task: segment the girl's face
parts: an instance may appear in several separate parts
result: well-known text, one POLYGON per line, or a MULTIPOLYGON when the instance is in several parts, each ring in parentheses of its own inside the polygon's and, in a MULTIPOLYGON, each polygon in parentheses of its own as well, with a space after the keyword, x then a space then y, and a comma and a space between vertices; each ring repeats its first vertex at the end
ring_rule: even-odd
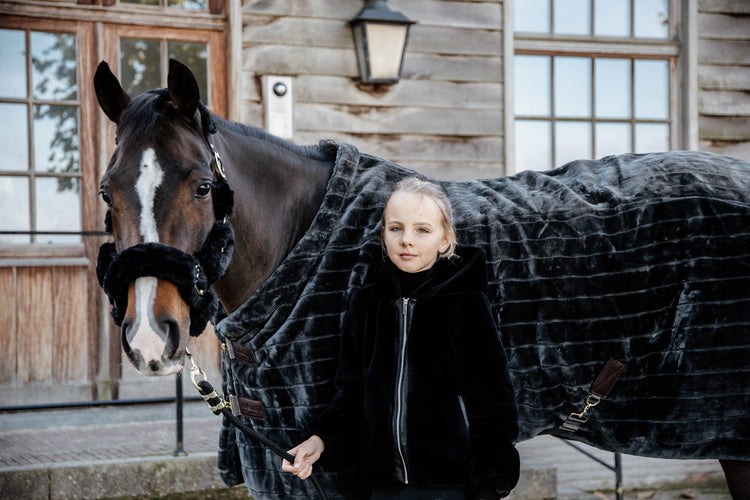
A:
POLYGON ((389 258, 400 270, 410 273, 414 273, 426 270, 432 267, 438 258, 438 253, 445 251, 449 245, 448 237, 442 223, 442 215, 437 204, 431 197, 416 193, 398 191, 391 196, 385 208, 382 236, 389 258))

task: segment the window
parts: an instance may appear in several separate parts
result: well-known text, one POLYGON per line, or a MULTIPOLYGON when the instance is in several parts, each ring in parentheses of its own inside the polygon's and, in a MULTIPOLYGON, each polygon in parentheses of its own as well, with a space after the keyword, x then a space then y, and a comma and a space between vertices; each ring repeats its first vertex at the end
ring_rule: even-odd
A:
POLYGON ((545 170, 579 158, 597 158, 611 154, 670 150, 675 144, 675 85, 678 50, 677 37, 671 26, 668 0, 523 0, 514 3, 515 53, 514 57, 515 155, 516 170, 545 170))
POLYGON ((120 4, 132 4, 154 6, 166 6, 172 8, 177 8, 193 10, 208 10, 208 0, 119 0, 120 4))
POLYGON ((28 234, 34 232, 81 231, 81 165, 80 128, 81 112, 77 58, 78 46, 76 34, 26 29, 0 29, 0 58, 3 62, 3 70, 0 74, 0 149, 3 153, 0 163, 0 211, 3 215, 0 227, 6 234, 0 234, 0 245, 26 244, 80 244, 80 235, 40 234, 28 234), (27 232, 27 234, 7 234, 11 231, 27 232))
MULTIPOLYGON (((143 27, 127 25, 109 25, 104 28, 105 43, 104 58, 118 77, 126 93, 132 97, 148 90, 167 87, 168 65, 169 59, 173 58, 188 66, 198 82, 201 101, 214 112, 221 114, 226 111, 226 81, 224 73, 226 54, 224 48, 223 33, 219 31, 167 28, 156 30, 143 27)), ((109 132, 114 133, 113 126, 109 132)))
POLYGON ((140 38, 119 38, 119 55, 120 71, 123 88, 129 95, 133 96, 155 88, 167 87, 168 59, 173 58, 185 64, 190 68, 198 82, 201 99, 206 105, 210 107, 210 93, 208 89, 208 43, 171 40, 152 40, 140 38))

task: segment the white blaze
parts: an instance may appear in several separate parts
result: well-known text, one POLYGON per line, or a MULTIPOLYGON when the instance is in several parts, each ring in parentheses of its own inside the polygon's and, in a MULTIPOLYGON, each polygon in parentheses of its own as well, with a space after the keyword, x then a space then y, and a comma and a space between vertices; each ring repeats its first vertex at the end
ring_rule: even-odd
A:
POLYGON ((161 360, 166 343, 154 330, 153 324, 155 324, 153 316, 153 310, 152 306, 157 287, 157 280, 153 277, 141 277, 136 280, 135 288, 136 317, 132 327, 134 332, 130 345, 132 349, 138 349, 146 362, 153 360, 161 360))
MULTIPOLYGON (((134 331, 130 345, 133 350, 138 349, 146 362, 153 360, 161 361, 166 342, 156 332, 157 327, 153 315, 153 301, 156 295, 157 279, 153 277, 142 277, 135 280, 136 318, 132 327, 134 331)), ((136 182, 135 188, 141 205, 140 222, 139 229, 144 242, 159 242, 154 211, 154 202, 156 191, 163 179, 163 172, 156 159, 153 148, 148 148, 143 153, 140 169, 140 174, 136 182)))
POLYGON ((163 179, 163 172, 156 159, 154 150, 148 147, 143 154, 140 169, 140 174, 136 183, 136 192, 139 198, 141 205, 140 224, 139 228, 142 236, 145 242, 158 242, 159 240, 156 224, 154 210, 154 202, 156 191, 163 179))

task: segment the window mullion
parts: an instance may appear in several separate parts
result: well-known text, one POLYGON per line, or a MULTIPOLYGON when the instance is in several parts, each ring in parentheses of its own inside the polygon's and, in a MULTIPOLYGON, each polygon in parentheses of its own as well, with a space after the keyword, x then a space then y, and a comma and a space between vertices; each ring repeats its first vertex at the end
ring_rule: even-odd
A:
MULTIPOLYGON (((36 211, 35 164, 36 166, 35 151, 34 122, 34 108, 35 104, 34 99, 32 75, 33 77, 32 64, 31 30, 25 30, 26 68, 26 77, 27 91, 26 100, 27 122, 27 138, 28 158, 27 172, 29 196, 29 231, 36 231, 36 211)), ((36 236, 32 234, 30 238, 31 244, 36 243, 36 236)))
POLYGON ((630 66, 630 117, 629 117, 631 133, 631 149, 633 152, 637 152, 636 135, 636 115, 635 111, 636 105, 635 100, 636 96, 635 89, 635 83, 636 79, 635 70, 635 59, 630 59, 630 66))
POLYGON ((551 166, 554 168, 557 164, 556 148, 557 150, 556 117, 557 119, 555 108, 556 101, 555 88, 555 56, 549 56, 550 72, 550 120, 551 160, 551 166))
MULTIPOLYGON (((596 158, 596 146, 597 136, 596 132, 597 116, 595 107, 596 103, 595 99, 596 95, 595 68, 595 59, 592 55, 590 59, 590 87, 591 91, 590 96, 590 106, 591 114, 590 118, 591 122, 592 137, 591 146, 591 158, 596 158)), ((592 1, 592 6, 595 3, 592 1)))

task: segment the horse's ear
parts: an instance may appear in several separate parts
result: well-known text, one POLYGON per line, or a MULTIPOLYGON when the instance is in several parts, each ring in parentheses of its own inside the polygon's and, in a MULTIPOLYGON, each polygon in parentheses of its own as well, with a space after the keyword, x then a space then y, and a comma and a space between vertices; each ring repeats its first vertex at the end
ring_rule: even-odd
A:
POLYGON ((168 86, 170 97, 178 110, 182 115, 190 119, 194 117, 200 98, 200 94, 198 84, 193 74, 187 66, 171 58, 169 61, 168 86))
POLYGON ((102 60, 97 69, 94 78, 94 82, 95 90, 99 104, 104 112, 113 122, 117 123, 130 98, 123 90, 119 82, 110 69, 107 63, 102 60))

